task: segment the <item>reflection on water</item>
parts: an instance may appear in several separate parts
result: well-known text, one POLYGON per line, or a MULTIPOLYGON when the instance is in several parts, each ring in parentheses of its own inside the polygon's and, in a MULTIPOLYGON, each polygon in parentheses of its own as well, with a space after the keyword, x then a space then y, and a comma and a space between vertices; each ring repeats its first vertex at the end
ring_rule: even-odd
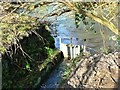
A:
MULTIPOLYGON (((109 45, 113 46, 114 44, 115 43, 111 41, 110 42, 109 37, 113 35, 113 33, 111 31, 104 27, 100 27, 97 22, 96 24, 95 22, 94 28, 95 29, 91 31, 87 30, 86 30, 85 26, 81 23, 80 27, 79 28, 75 28, 74 20, 74 16, 73 16, 69 14, 70 15, 66 14, 64 18, 63 16, 58 17, 58 21, 54 23, 57 23, 57 26, 54 31, 53 29, 51 32, 53 37, 54 36, 54 32, 56 32, 57 36, 58 37, 54 37, 55 41, 55 44, 56 48, 60 49, 60 38, 62 38, 62 43, 64 43, 69 44, 70 42, 69 37, 70 39, 70 34, 72 34, 73 38, 73 44, 81 45, 82 44, 86 45, 88 47, 97 51, 100 51, 100 47, 101 48, 104 46, 103 43, 103 41, 105 45, 106 43, 106 47, 110 46, 109 45), (101 28, 104 32, 104 36, 105 38, 102 37, 100 31, 101 28)), ((59 84, 61 79, 62 79, 62 75, 60 75, 64 72, 65 68, 66 67, 60 66, 56 68, 52 73, 47 81, 42 85, 42 89, 40 90, 43 90, 43 88, 54 88, 58 87, 59 84)), ((63 64, 65 64, 64 61, 63 64)))
POLYGON ((109 40, 109 36, 112 36, 111 32, 107 31, 105 33, 105 38, 102 38, 101 34, 100 33, 99 29, 95 31, 97 31, 95 34, 93 31, 89 31, 81 30, 77 29, 76 31, 74 30, 67 30, 63 27, 62 29, 62 27, 58 27, 57 32, 57 37, 55 37, 55 44, 56 48, 61 49, 59 48, 60 44, 59 46, 60 42, 59 44, 59 38, 62 38, 63 42, 63 43, 68 44, 70 43, 69 37, 70 39, 70 34, 72 34, 73 38, 72 43, 73 41, 73 45, 74 44, 80 45, 83 44, 90 48, 92 48, 98 51, 100 51, 100 48, 104 47, 103 46, 103 39, 106 43, 105 42, 106 46, 107 46, 111 45, 111 41, 109 40), (109 35, 107 34, 110 33, 109 35))
MULTIPOLYGON (((74 14, 72 13, 68 13, 63 15, 62 15, 57 18, 57 21, 52 18, 49 20, 53 20, 54 23, 52 23, 57 25, 56 28, 55 33, 56 31, 57 37, 55 39, 56 43, 55 44, 58 49, 59 49, 59 37, 65 38, 63 37, 65 37, 69 38, 71 33, 73 37, 73 38, 77 38, 79 39, 75 41, 74 39, 73 42, 78 44, 80 45, 81 43, 87 46, 88 47, 92 48, 98 51, 100 51, 100 47, 101 48, 104 46, 103 43, 104 41, 106 45, 107 48, 109 45, 114 46, 111 44, 115 44, 110 42, 113 42, 109 40, 110 37, 114 35, 110 30, 107 29, 109 28, 103 27, 104 26, 100 25, 96 22, 94 22, 95 24, 94 23, 94 28, 93 30, 89 30, 89 28, 92 26, 90 25, 85 26, 81 21, 81 23, 79 27, 80 28, 76 28, 74 21, 74 14), (103 30, 104 36, 104 38, 101 34, 100 29, 103 30), (86 39, 85 43, 84 41, 83 43, 84 39, 86 39)), ((64 40, 65 43, 69 43, 69 40, 64 40)), ((88 19, 90 23, 92 21, 88 19)), ((53 32, 51 33, 54 33, 54 29, 53 32)))

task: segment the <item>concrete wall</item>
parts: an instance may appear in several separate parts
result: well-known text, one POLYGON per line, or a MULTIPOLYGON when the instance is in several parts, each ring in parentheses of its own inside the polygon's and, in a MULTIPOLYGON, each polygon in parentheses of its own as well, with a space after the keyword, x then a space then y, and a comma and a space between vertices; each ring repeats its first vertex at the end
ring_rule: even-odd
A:
POLYGON ((60 45, 60 49, 63 53, 64 57, 68 57, 68 51, 67 44, 65 44, 61 43, 60 45))
MULTIPOLYGON (((74 45, 70 46, 69 44, 65 44, 61 42, 61 37, 60 40, 60 49, 63 53, 64 57, 69 57, 73 58, 78 57, 76 56, 80 54, 80 51, 82 48, 85 49, 85 46, 80 47, 80 45, 74 45), (69 50, 69 48, 70 48, 70 49, 69 50)), ((84 49, 84 51, 85 51, 85 50, 84 49)))
POLYGON ((76 58, 74 57, 76 57, 81 53, 88 52, 86 50, 86 46, 82 44, 83 45, 78 45, 72 44, 72 47, 70 44, 66 44, 62 42, 62 38, 59 38, 60 48, 60 49, 63 53, 64 57, 76 58))

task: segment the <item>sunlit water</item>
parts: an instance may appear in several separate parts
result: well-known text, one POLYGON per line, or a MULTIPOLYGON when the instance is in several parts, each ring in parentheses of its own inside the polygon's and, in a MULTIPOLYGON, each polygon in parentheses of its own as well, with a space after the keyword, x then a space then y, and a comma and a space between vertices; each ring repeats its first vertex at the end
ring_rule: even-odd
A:
MULTIPOLYGON (((60 49, 60 38, 62 38, 62 43, 64 43, 69 44, 70 42, 69 37, 70 39, 70 34, 72 34, 73 40, 73 44, 81 45, 82 44, 86 45, 88 48, 92 48, 92 49, 97 51, 100 52, 100 49, 103 48, 104 45, 103 40, 105 41, 105 45, 107 48, 110 44, 111 45, 115 43, 111 43, 113 42, 109 40, 109 37, 113 35, 113 33, 111 31, 104 27, 99 26, 97 23, 94 26, 94 30, 92 31, 86 30, 85 26, 82 23, 79 28, 76 28, 74 22, 74 17, 70 15, 69 16, 65 15, 64 15, 65 17, 60 16, 59 18, 58 16, 57 23, 53 18, 54 24, 57 24, 57 26, 54 31, 53 29, 51 32, 53 37, 56 30, 57 37, 54 37, 55 41, 55 44, 56 48, 60 49), (106 38, 103 38, 100 32, 100 29, 104 30, 104 37, 106 38)), ((66 66, 64 62, 61 62, 63 63, 59 66, 55 68, 57 69, 53 70, 53 71, 49 77, 46 81, 47 82, 43 83, 41 87, 42 87, 41 90, 44 88, 56 88, 58 87, 60 82, 62 79, 62 74, 63 74, 65 70, 65 66, 66 66)))
POLYGON ((81 22, 81 23, 77 29, 75 25, 74 15, 71 11, 71 13, 62 15, 61 16, 56 19, 58 20, 56 20, 53 18, 48 19, 48 20, 52 20, 53 24, 56 24, 56 29, 55 27, 53 31, 52 29, 52 33, 53 35, 55 31, 57 31, 56 34, 57 32, 57 37, 55 37, 55 45, 59 50, 59 38, 63 38, 64 39, 63 42, 64 43, 68 43, 69 45, 70 41, 67 39, 65 40, 64 38, 70 38, 70 35, 73 35, 71 36, 75 39, 73 39, 73 43, 79 45, 83 44, 87 46, 89 48, 91 48, 98 51, 99 52, 101 51, 99 50, 105 46, 107 47, 109 46, 113 46, 114 44, 114 42, 109 38, 112 37, 114 35, 109 29, 101 25, 96 22, 95 22, 90 19, 85 19, 89 22, 93 22, 96 23, 92 25, 94 29, 92 30, 90 30, 91 26, 91 24, 85 25, 81 22), (100 29, 101 31, 102 29, 102 33, 104 33, 102 36, 100 29), (76 37, 79 40, 75 40, 76 37), (84 39, 86 40, 84 43, 84 39))

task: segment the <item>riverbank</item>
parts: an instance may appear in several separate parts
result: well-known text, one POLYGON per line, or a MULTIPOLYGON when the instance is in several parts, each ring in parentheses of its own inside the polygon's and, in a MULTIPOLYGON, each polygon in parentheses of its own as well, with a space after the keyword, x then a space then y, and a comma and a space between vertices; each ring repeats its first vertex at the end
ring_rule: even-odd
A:
MULTIPOLYGON (((95 54, 92 56, 90 56, 85 58, 79 59, 81 58, 77 58, 77 62, 78 61, 76 65, 72 71, 72 72, 69 73, 67 78, 65 82, 64 80, 64 84, 63 82, 60 87, 65 88, 120 88, 120 62, 119 64, 120 58, 120 52, 112 52, 114 53, 104 54, 95 54)), ((73 61, 75 61, 74 59, 73 61)))
POLYGON ((39 29, 35 29, 34 31, 29 31, 25 32, 29 35, 25 36, 21 35, 22 38, 21 39, 17 38, 18 42, 17 40, 16 44, 10 44, 5 47, 6 49, 6 53, 5 51, 3 55, 2 53, 2 88, 5 89, 16 88, 20 89, 25 88, 39 88, 39 87, 49 75, 56 66, 61 62, 62 62, 64 57, 62 52, 54 47, 54 40, 52 36, 49 34, 51 34, 50 31, 46 30, 45 26, 47 25, 45 24, 40 24, 39 29), (9 49, 8 47, 9 45, 9 49))

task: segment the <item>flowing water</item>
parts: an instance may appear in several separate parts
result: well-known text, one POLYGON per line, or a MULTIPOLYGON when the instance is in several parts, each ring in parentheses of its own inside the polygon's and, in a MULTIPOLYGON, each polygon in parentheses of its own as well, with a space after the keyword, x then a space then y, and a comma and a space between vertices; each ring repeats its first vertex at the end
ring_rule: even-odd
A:
MULTIPOLYGON (((55 41, 55 44, 56 48, 60 49, 60 47, 59 38, 63 38, 63 43, 65 43, 69 44, 71 42, 67 39, 65 38, 70 38, 70 34, 72 34, 73 39, 73 43, 80 45, 83 44, 87 46, 89 48, 91 48, 99 52, 100 52, 100 48, 104 47, 104 46, 108 47, 108 45, 112 45, 110 39, 109 41, 109 37, 113 35, 112 32, 110 32, 107 28, 103 27, 102 27, 97 23, 95 23, 94 28, 95 29, 91 31, 86 29, 85 24, 84 26, 82 22, 78 29, 77 27, 76 29, 74 22, 74 17, 72 13, 69 13, 69 14, 62 16, 61 16, 57 18, 57 21, 54 20, 56 19, 50 18, 51 21, 52 19, 54 23, 55 24, 57 25, 54 30, 51 31, 52 35, 57 34, 57 37, 54 37, 55 41), (100 30, 100 29, 104 30, 104 36, 101 35, 100 30)), ((66 64, 64 61, 54 70, 53 71, 49 77, 41 86, 42 89, 47 88, 56 88, 58 87, 60 82, 62 79, 62 74, 64 73, 66 65, 64 64, 66 64)), ((88 28, 90 27, 89 25, 88 28)))
POLYGON ((66 64, 63 60, 63 62, 54 69, 56 70, 53 70, 53 71, 50 75, 47 81, 42 84, 40 90, 42 90, 46 88, 57 88, 59 85, 62 79, 62 77, 66 67, 65 63, 66 64))
MULTIPOLYGON (((101 25, 100 25, 96 22, 92 21, 92 20, 87 18, 86 21, 87 19, 89 23, 93 22, 96 23, 91 26, 91 24, 85 25, 81 22, 80 26, 77 28, 76 29, 75 23, 74 16, 73 12, 71 12, 66 14, 65 14, 58 17, 57 20, 53 18, 47 19, 50 20, 54 20, 51 22, 55 22, 52 24, 56 24, 56 27, 52 31, 53 35, 55 32, 57 35, 57 37, 55 37, 55 44, 58 49, 59 49, 59 38, 70 38, 70 35, 72 35, 72 37, 77 39, 76 41, 75 39, 72 41, 78 45, 84 44, 85 45, 89 48, 91 48, 99 52, 100 52, 100 49, 104 47, 113 46, 114 43, 111 39, 110 41, 110 37, 114 35, 108 28, 104 27, 101 25), (90 30, 91 27, 95 28, 92 30, 90 30), (103 34, 100 33, 105 33, 103 34)), ((64 43, 68 43, 69 45, 70 41, 66 40, 64 40, 64 43)))

